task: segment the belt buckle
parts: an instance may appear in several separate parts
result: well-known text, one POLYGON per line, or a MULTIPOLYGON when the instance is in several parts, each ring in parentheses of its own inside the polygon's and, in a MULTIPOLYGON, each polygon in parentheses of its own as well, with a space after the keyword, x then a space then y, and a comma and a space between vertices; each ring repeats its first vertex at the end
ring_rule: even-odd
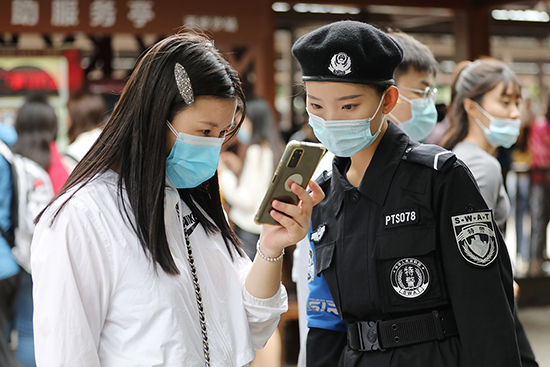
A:
POLYGON ((363 352, 368 351, 378 351, 376 350, 384 351, 379 342, 378 325, 379 321, 364 321, 357 323, 357 327, 359 340, 359 348, 358 350, 363 352))

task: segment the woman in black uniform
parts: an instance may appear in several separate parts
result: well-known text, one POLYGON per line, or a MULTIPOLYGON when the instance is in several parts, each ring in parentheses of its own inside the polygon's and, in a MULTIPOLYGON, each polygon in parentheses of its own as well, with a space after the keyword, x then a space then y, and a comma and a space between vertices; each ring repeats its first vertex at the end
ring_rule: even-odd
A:
POLYGON ((395 106, 399 95, 393 80, 394 69, 402 59, 402 49, 389 36, 367 24, 353 21, 343 21, 324 26, 300 38, 293 47, 293 54, 300 62, 307 95, 307 110, 315 135, 335 156, 331 173, 325 172, 320 181, 327 198, 313 209, 311 239, 315 247, 317 275, 324 274, 340 316, 347 324, 348 342, 340 359, 340 366, 474 367, 479 366, 521 366, 515 332, 511 265, 502 237, 467 167, 450 152, 437 146, 417 144, 385 117, 395 106))

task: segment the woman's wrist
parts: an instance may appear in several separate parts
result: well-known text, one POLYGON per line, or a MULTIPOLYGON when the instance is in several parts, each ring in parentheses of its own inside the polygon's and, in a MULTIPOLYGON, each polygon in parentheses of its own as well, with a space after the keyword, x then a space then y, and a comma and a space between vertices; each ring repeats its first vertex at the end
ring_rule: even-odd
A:
POLYGON ((285 253, 285 249, 282 249, 281 253, 277 256, 268 256, 273 254, 268 252, 267 254, 263 252, 260 245, 260 241, 258 241, 256 246, 258 255, 263 259, 266 261, 271 262, 276 262, 281 261, 285 253))

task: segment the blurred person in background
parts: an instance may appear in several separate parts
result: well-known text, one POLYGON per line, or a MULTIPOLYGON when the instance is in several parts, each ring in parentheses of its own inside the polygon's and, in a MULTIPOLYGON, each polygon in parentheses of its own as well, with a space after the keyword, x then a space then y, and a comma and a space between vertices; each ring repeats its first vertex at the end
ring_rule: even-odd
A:
POLYGON ((472 172, 489 207, 493 208, 498 226, 502 231, 510 211, 510 202, 503 181, 500 164, 495 157, 496 150, 500 147, 509 148, 515 143, 520 132, 519 103, 521 99, 520 86, 514 73, 502 62, 492 59, 483 59, 467 64, 457 76, 455 90, 449 116, 451 127, 442 146, 451 150, 466 163, 472 172))
MULTIPOLYGON (((18 135, 18 139, 13 146, 14 152, 35 162, 45 170, 48 174, 55 192, 59 191, 68 177, 68 172, 61 156, 58 152, 55 142, 58 130, 58 121, 54 109, 49 105, 45 96, 40 94, 34 94, 28 96, 25 102, 18 112, 14 125, 18 135)), ((32 284, 31 274, 21 268, 20 284, 14 324, 14 328, 18 333, 17 357, 24 367, 35 367, 33 327, 32 320, 33 315, 32 284)))
POLYGON ((69 168, 63 157, 59 152, 57 148, 56 141, 58 130, 58 124, 57 117, 53 108, 49 105, 45 96, 40 94, 33 94, 28 96, 25 103, 18 112, 15 123, 15 127, 18 134, 18 140, 13 146, 13 151, 32 160, 37 163, 48 172, 55 192, 59 191, 67 179, 69 174, 69 168))
MULTIPOLYGON (((1 153, 0 155, 0 366, 11 367, 18 367, 20 366, 11 350, 8 343, 10 331, 9 324, 14 315, 18 289, 20 268, 18 264, 14 259, 11 250, 13 238, 11 211, 13 189, 12 184, 13 180, 11 166, 1 153)), ((7 147, 11 146, 17 140, 17 135, 13 127, 5 125, 0 122, 0 143, 7 147)))
MULTIPOLYGON (((494 155, 498 147, 510 148, 516 141, 520 131, 519 106, 521 99, 521 88, 514 72, 505 64, 499 60, 487 58, 464 64, 464 68, 456 74, 457 79, 454 83, 452 102, 449 112, 450 129, 443 143, 444 148, 452 150, 470 169, 489 208, 493 210, 495 221, 502 232, 510 211, 510 202, 503 181, 501 165, 494 155)), ((522 366, 538 366, 529 342, 517 315, 517 305, 515 305, 514 318, 522 366)), ((514 281, 514 292, 517 298, 518 292, 517 285, 514 281)))
POLYGON ((236 154, 228 151, 221 154, 220 159, 222 166, 220 177, 220 186, 224 200, 231 205, 229 216, 234 225, 235 232, 243 243, 245 251, 252 260, 256 253, 256 245, 262 227, 254 222, 254 217, 266 192, 277 164, 284 149, 284 144, 281 136, 273 120, 271 109, 264 99, 256 98, 247 102, 246 118, 237 136, 239 142, 247 147, 244 159, 239 158, 236 154))
MULTIPOLYGON (((223 152, 220 157, 220 187, 223 198, 230 206, 229 217, 233 224, 235 233, 243 243, 243 248, 248 256, 253 260, 256 255, 256 245, 260 237, 261 227, 254 222, 254 217, 267 190, 277 164, 283 153, 284 145, 281 135, 274 122, 272 112, 266 99, 254 98, 247 102, 246 117, 237 135, 239 142, 247 147, 243 160, 237 154, 227 151, 223 152)), ((281 367, 281 339, 278 330, 276 330, 264 349, 256 351, 256 357, 251 366, 271 367, 281 367)))
POLYGON ((434 86, 437 69, 437 62, 429 48, 406 33, 393 31, 388 33, 403 48, 403 60, 396 68, 394 76, 396 85, 399 90, 399 100, 395 107, 388 115, 390 120, 407 133, 412 140, 423 142, 430 134, 436 125, 438 114, 436 107, 437 90, 434 86))
POLYGON ((531 127, 529 134, 529 141, 528 143, 531 155, 530 165, 531 173, 531 190, 530 194, 531 230, 529 276, 541 276, 549 273, 543 267, 544 263, 547 259, 547 227, 550 220, 550 102, 549 100, 546 115, 538 117, 531 127))
POLYGON ((536 118, 532 105, 532 101, 530 97, 525 97, 520 107, 520 118, 521 122, 520 133, 517 142, 513 145, 512 156, 513 159, 512 168, 515 174, 505 181, 511 185, 506 187, 510 196, 512 210, 515 212, 516 246, 516 259, 515 267, 517 276, 523 276, 527 274, 529 265, 530 251, 530 232, 527 228, 530 224, 530 211, 529 207, 530 187, 530 176, 528 172, 531 156, 529 146, 529 132, 536 118))
POLYGON ((69 115, 68 124, 68 132, 69 144, 64 153, 76 163, 80 161, 100 135, 104 124, 107 112, 103 98, 99 95, 86 90, 82 90, 72 95, 67 103, 67 107, 69 115))

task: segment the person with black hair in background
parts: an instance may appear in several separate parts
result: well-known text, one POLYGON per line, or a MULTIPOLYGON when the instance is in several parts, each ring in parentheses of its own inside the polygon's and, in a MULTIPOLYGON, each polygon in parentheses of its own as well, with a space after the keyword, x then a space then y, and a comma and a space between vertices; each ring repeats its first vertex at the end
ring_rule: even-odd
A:
MULTIPOLYGON (((229 217, 232 222, 235 233, 243 244, 243 249, 252 260, 256 255, 256 245, 260 237, 261 227, 254 222, 254 217, 268 188, 274 171, 284 150, 284 144, 279 131, 273 120, 272 112, 266 99, 256 97, 247 100, 246 117, 237 135, 238 140, 244 146, 245 154, 243 161, 237 154, 228 151, 222 152, 220 156, 220 188, 223 198, 230 206, 229 217)), ((256 357, 250 365, 265 367, 281 365, 281 337, 277 328, 265 348, 256 352, 256 357)))
POLYGON ((422 142, 428 137, 436 125, 438 114, 435 103, 437 98, 437 90, 435 86, 435 79, 438 67, 435 57, 428 47, 406 33, 395 31, 387 32, 403 49, 403 61, 396 67, 394 77, 396 86, 399 90, 399 99, 395 107, 388 115, 395 124, 408 134, 412 140, 422 142))
POLYGON ((188 33, 171 36, 158 42, 141 55, 114 111, 97 141, 76 167, 65 186, 39 218, 32 246, 32 265, 35 284, 35 333, 37 361, 41 367, 65 365, 82 366, 245 366, 254 358, 254 349, 261 349, 276 327, 280 316, 287 308, 286 292, 281 283, 281 261, 285 248, 303 237, 308 230, 312 206, 322 198, 323 192, 313 182, 311 196, 295 182, 290 186, 300 199, 298 206, 274 201, 271 216, 282 225, 264 226, 257 246, 258 254, 253 262, 245 255, 227 221, 221 205, 217 169, 221 147, 224 141, 236 134, 245 115, 244 96, 238 76, 209 39, 199 35, 188 33))
POLYGON ((48 172, 55 192, 59 191, 68 177, 70 169, 64 158, 58 151, 56 142, 58 131, 58 121, 54 108, 48 103, 46 95, 34 93, 27 97, 25 102, 18 112, 15 123, 15 127, 18 134, 18 139, 13 147, 13 151, 32 160, 37 163, 48 172))
MULTIPOLYGON (((45 95, 41 94, 32 94, 26 97, 25 102, 18 111, 14 125, 19 137, 12 148, 13 152, 33 161, 49 174, 50 182, 40 184, 55 187, 59 190, 68 176, 68 172, 62 162, 62 158, 58 152, 55 141, 58 133, 58 119, 53 107, 49 104, 45 95)), ((31 274, 24 269, 29 259, 24 259, 20 275, 20 285, 13 328, 18 331, 17 357, 23 367, 36 367, 35 358, 33 328, 33 301, 32 294, 33 288, 31 274)), ((54 192, 51 188, 45 198, 29 198, 28 205, 33 207, 28 210, 30 218, 26 219, 32 222, 36 216, 53 196, 54 192), (40 200, 36 203, 32 203, 33 199, 40 200)))
POLYGON ((107 113, 105 103, 101 95, 85 90, 81 90, 71 95, 67 104, 67 108, 69 116, 68 121, 68 133, 69 143, 64 154, 74 161, 75 165, 80 161, 100 135, 106 118, 107 113))
POLYGON ((258 97, 247 101, 246 117, 237 136, 239 142, 246 146, 245 156, 242 161, 235 153, 227 151, 222 153, 220 157, 222 169, 220 173, 220 187, 223 198, 231 207, 229 217, 234 224, 235 233, 243 243, 243 247, 248 256, 253 259, 256 253, 256 244, 259 239, 261 227, 254 222, 254 216, 261 203, 264 195, 267 190, 276 166, 283 153, 284 145, 282 138, 273 119, 271 110, 266 100, 258 97))

